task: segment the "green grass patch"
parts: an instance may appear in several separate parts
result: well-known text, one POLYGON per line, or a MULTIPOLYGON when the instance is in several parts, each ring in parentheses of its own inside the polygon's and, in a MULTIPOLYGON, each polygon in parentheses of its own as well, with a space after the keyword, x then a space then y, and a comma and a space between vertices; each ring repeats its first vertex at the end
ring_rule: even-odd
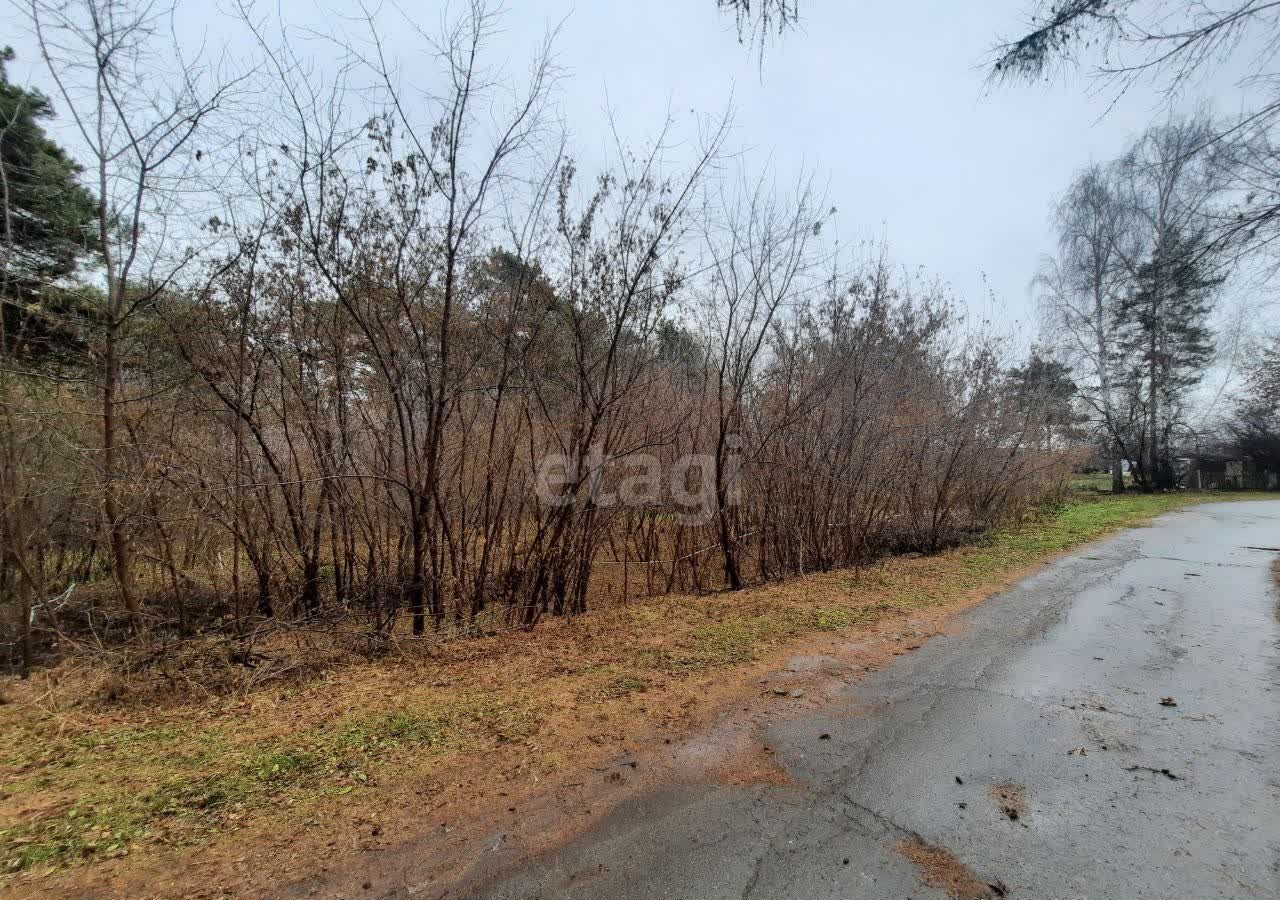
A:
POLYGON ((184 736, 182 729, 119 726, 71 736, 48 736, 37 729, 21 726, 6 729, 0 741, 0 766, 7 770, 74 769, 105 760, 127 761, 139 755, 165 755, 171 753, 184 736))
POLYGON ((893 603, 882 602, 850 606, 834 605, 821 607, 815 610, 806 611, 806 625, 817 631, 841 631, 856 627, 863 627, 874 624, 886 616, 901 611, 901 607, 893 603))
POLYGON ((528 703, 521 699, 476 695, 433 706, 338 718, 287 737, 240 744, 221 727, 191 735, 178 730, 117 728, 64 739, 46 739, 44 747, 6 757, 2 764, 35 770, 32 789, 82 790, 73 806, 45 811, 30 820, 0 830, 0 874, 41 867, 54 870, 81 861, 125 854, 140 841, 153 837, 172 844, 189 844, 222 827, 228 814, 264 807, 280 796, 301 797, 314 790, 347 793, 367 783, 371 773, 402 750, 441 753, 462 748, 483 735, 500 743, 525 738, 536 732, 539 722, 528 703), (114 785, 101 788, 105 775, 114 785))
POLYGON ((36 867, 59 868, 71 862, 92 857, 105 858, 124 854, 132 843, 142 836, 145 830, 131 804, 89 803, 75 806, 62 814, 33 823, 0 831, 0 872, 13 873, 36 867))
POLYGON ((621 699, 630 695, 645 692, 653 686, 650 679, 637 675, 618 675, 609 678, 600 683, 590 683, 577 693, 577 699, 584 701, 603 701, 621 699))
POLYGON ((782 604, 758 614, 743 616, 728 605, 718 611, 722 617, 717 621, 694 628, 676 649, 649 660, 648 665, 656 670, 672 672, 695 671, 751 661, 762 647, 810 633, 842 631, 872 624, 898 609, 895 605, 886 603, 866 604, 829 604, 817 607, 782 604))
POLYGON ((757 645, 793 633, 783 617, 775 614, 766 614, 749 618, 736 619, 731 617, 693 630, 686 645, 689 658, 710 665, 723 665, 741 662, 751 658, 751 649, 757 645))
POLYGON ((1093 473, 1072 475, 1068 482, 1070 488, 1074 491, 1101 492, 1110 492, 1112 485, 1111 472, 1097 472, 1093 473))

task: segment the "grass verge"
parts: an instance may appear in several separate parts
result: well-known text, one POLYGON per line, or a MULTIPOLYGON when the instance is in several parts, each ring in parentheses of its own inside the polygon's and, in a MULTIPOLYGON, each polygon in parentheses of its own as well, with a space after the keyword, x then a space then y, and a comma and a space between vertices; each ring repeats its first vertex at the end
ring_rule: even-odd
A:
POLYGON ((395 802, 409 783, 453 795, 478 781, 536 777, 567 765, 586 738, 600 746, 599 722, 616 734, 677 713, 699 678, 722 676, 781 647, 824 632, 851 633, 925 609, 963 604, 1000 588, 1028 567, 1116 529, 1132 526, 1178 506, 1237 494, 1095 497, 1073 501, 993 533, 977 544, 930 557, 890 559, 864 570, 821 573, 733 594, 664 597, 540 627, 537 631, 462 641, 385 661, 338 670, 292 688, 186 706, 137 708, 74 697, 49 674, 28 684, 7 686, 15 702, 0 706, 0 878, 38 884, 98 866, 124 867, 173 847, 215 844, 250 824, 284 831, 341 814, 349 794, 366 806, 395 802), (492 772, 488 753, 502 747, 518 747, 503 772, 492 772))

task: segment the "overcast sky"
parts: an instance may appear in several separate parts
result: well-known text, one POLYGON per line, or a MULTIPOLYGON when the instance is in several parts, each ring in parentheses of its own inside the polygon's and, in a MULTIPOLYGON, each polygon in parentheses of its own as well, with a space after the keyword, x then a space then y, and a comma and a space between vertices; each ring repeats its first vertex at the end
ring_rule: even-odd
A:
MULTIPOLYGON (((1051 85, 987 88, 983 64, 995 38, 1014 34, 1028 13, 1030 0, 891 2, 871 0, 801 0, 802 27, 768 46, 763 63, 739 44, 730 16, 717 13, 714 0, 579 0, 522 0, 511 3, 490 58, 519 74, 549 28, 560 24, 556 57, 566 73, 558 96, 577 157, 603 159, 611 142, 606 110, 611 108, 624 138, 639 144, 661 127, 670 110, 687 137, 694 135, 691 114, 722 113, 732 98, 736 123, 730 146, 751 148, 754 160, 770 161, 782 176, 812 168, 838 210, 839 236, 845 242, 885 237, 897 262, 924 268, 948 282, 973 312, 1034 337, 1034 307, 1030 284, 1043 255, 1054 248, 1047 212, 1077 169, 1090 161, 1111 159, 1166 106, 1150 88, 1132 89, 1111 106, 1113 93, 1094 90, 1082 74, 1051 85)), ((179 24, 183 39, 248 48, 237 25, 199 3, 185 0, 179 24)), ((359 11, 355 1, 330 3, 323 14, 308 0, 281 0, 280 12, 291 26, 343 29, 342 16, 359 11)), ((1180 102, 1182 107, 1208 101, 1221 113, 1237 111, 1239 94, 1226 74, 1180 102)), ((388 50, 414 67, 421 44, 406 28, 388 28, 388 50)), ((11 73, 50 88, 28 40, 18 38, 19 63, 11 73)), ((401 6, 433 32, 444 14, 444 3, 421 0, 401 6)), ((395 26, 398 13, 384 8, 383 21, 395 26)))

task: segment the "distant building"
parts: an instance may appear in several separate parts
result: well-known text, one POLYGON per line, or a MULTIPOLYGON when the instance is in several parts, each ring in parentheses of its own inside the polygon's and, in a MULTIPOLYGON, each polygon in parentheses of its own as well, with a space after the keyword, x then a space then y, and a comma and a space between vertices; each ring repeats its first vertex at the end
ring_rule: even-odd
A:
POLYGON ((1185 488, 1199 490, 1232 490, 1249 489, 1272 490, 1280 488, 1280 473, 1259 468, 1244 458, 1228 454, 1199 453, 1194 455, 1178 457, 1174 460, 1175 470, 1180 484, 1185 488))

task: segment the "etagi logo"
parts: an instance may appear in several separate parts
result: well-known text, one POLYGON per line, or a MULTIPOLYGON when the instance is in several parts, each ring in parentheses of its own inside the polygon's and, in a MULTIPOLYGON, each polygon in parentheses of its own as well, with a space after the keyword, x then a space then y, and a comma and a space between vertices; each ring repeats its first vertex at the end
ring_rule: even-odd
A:
POLYGON ((607 455, 601 445, 595 445, 583 456, 560 453, 549 453, 539 461, 535 478, 535 492, 540 502, 548 507, 591 506, 595 508, 640 507, 659 509, 685 523, 698 524, 710 521, 719 510, 718 489, 725 507, 731 507, 740 502, 742 454, 742 440, 736 436, 726 438, 717 480, 717 456, 710 453, 691 453, 666 461, 652 454, 640 452, 607 455))

